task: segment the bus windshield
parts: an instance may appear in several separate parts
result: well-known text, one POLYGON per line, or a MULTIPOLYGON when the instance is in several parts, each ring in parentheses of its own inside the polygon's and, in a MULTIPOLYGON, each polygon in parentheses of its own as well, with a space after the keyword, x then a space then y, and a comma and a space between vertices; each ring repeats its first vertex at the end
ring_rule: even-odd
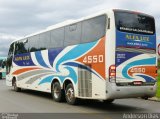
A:
POLYGON ((145 14, 135 12, 119 10, 115 10, 114 12, 115 16, 116 34, 116 48, 119 49, 119 48, 122 49, 127 48, 133 51, 133 50, 135 51, 155 53, 156 49, 156 39, 155 26, 155 22, 153 17, 145 14))

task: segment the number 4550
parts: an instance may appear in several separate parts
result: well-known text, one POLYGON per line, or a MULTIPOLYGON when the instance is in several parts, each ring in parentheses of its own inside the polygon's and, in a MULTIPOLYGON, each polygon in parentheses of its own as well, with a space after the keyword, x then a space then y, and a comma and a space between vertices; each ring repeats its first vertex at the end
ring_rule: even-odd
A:
POLYGON ((83 60, 84 63, 100 63, 104 62, 104 58, 103 55, 95 55, 91 56, 85 56, 83 60))

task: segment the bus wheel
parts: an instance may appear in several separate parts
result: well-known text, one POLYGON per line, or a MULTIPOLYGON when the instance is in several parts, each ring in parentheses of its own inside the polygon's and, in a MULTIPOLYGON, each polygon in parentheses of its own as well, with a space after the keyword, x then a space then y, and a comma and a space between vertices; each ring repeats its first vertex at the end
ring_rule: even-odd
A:
POLYGON ((145 96, 143 97, 142 98, 142 99, 147 100, 149 99, 147 98, 149 97, 145 96))
POLYGON ((103 100, 103 102, 107 104, 111 104, 114 100, 115 99, 109 99, 107 100, 103 100))
POLYGON ((52 91, 52 96, 55 101, 58 102, 62 102, 64 99, 64 92, 61 88, 60 84, 58 82, 54 82, 56 83, 53 83, 52 89, 51 93, 52 91))
POLYGON ((67 85, 65 93, 66 95, 66 99, 67 103, 73 105, 77 104, 78 100, 75 96, 73 85, 71 83, 67 85))
POLYGON ((2 79, 2 73, 0 73, 0 79, 2 79))
POLYGON ((14 79, 13 84, 14 91, 19 92, 21 91, 21 88, 17 87, 16 79, 15 81, 14 79))

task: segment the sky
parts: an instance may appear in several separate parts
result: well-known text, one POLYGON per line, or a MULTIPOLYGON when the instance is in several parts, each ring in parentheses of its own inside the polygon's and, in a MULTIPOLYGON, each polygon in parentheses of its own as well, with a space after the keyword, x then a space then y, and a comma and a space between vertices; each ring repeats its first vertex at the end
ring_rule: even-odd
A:
POLYGON ((159 3, 160 4, 159 0, 0 0, 0 56, 7 56, 7 51, 8 53, 9 46, 12 41, 25 36, 32 33, 42 30, 48 27, 57 23, 62 22, 69 19, 77 19, 88 15, 93 14, 96 12, 107 9, 125 9, 142 12, 149 14, 155 17, 156 23, 156 29, 158 42, 160 42, 160 7, 159 3))

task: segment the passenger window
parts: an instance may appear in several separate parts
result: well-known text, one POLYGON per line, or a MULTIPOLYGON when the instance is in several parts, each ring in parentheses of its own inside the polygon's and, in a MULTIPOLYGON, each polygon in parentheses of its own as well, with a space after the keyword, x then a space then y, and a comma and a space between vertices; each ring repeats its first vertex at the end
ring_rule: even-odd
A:
POLYGON ((50 48, 63 47, 64 35, 64 27, 60 27, 62 28, 55 29, 51 31, 51 39, 50 48))
POLYGON ((94 40, 98 40, 105 35, 106 29, 105 31, 106 27, 106 15, 101 15, 103 16, 100 16, 86 20, 82 22, 82 37, 81 41, 82 43, 96 41, 94 40))
POLYGON ((81 35, 81 22, 75 24, 73 24, 65 27, 65 35, 64 46, 72 45, 79 44, 80 43, 81 35))

